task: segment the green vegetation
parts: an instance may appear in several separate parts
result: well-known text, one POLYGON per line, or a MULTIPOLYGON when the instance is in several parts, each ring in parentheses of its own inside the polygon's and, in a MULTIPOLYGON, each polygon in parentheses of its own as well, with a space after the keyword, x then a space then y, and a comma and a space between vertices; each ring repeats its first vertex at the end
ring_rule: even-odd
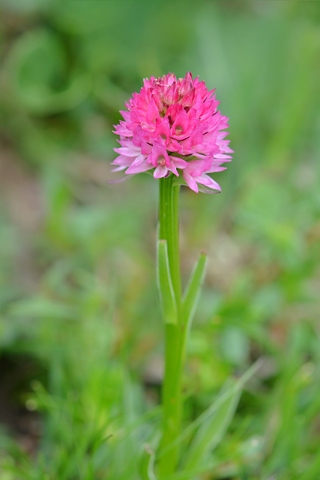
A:
POLYGON ((181 263, 185 284, 201 249, 208 253, 207 274, 187 347, 188 361, 183 380, 185 388, 184 432, 180 440, 185 456, 178 473, 162 480, 318 480, 320 476, 320 332, 319 328, 320 222, 320 32, 319 2, 289 1, 118 1, 0 0, 0 193, 0 480, 154 480, 154 452, 160 440, 161 411, 159 405, 164 333, 155 274, 158 182, 144 174, 120 185, 107 183, 117 176, 109 171, 116 142, 111 126, 119 120, 123 102, 142 86, 142 77, 159 76, 171 71, 182 77, 188 70, 204 79, 208 87, 217 89, 223 112, 230 118, 231 146, 236 153, 226 172, 215 176, 223 188, 220 195, 195 194, 186 188, 181 191, 181 263))

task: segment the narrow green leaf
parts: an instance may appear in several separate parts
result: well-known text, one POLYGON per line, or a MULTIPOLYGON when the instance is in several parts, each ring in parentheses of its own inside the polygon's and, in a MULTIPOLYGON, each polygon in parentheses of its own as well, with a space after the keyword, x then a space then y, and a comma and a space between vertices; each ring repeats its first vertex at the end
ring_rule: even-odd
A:
POLYGON ((167 247, 167 240, 158 240, 158 251, 157 274, 158 286, 161 304, 165 323, 177 324, 177 306, 171 279, 169 265, 167 247))
POLYGON ((141 479, 142 480, 156 480, 156 477, 154 473, 154 468, 155 454, 148 444, 144 444, 144 448, 139 464, 139 475, 141 479))
POLYGON ((213 416, 218 412, 224 403, 238 394, 240 395, 241 391, 248 380, 260 369, 263 364, 263 359, 260 358, 235 382, 225 390, 225 389, 216 397, 214 402, 200 415, 191 423, 188 425, 180 435, 157 455, 158 460, 165 452, 165 451, 177 445, 181 445, 184 440, 189 438, 196 430, 200 428, 202 424, 208 423, 213 416))
POLYGON ((183 306, 183 317, 186 327, 187 332, 190 330, 192 322, 197 305, 199 297, 201 286, 204 278, 205 270, 207 262, 207 257, 205 253, 201 253, 199 258, 191 275, 187 286, 184 292, 183 299, 182 298, 183 306))
MULTIPOLYGON (((215 447, 219 444, 225 433, 232 419, 240 397, 241 391, 240 389, 235 389, 233 394, 228 397, 213 413, 206 421, 201 424, 191 444, 186 458, 185 469, 191 469, 196 468, 215 447)), ((224 395, 226 390, 235 385, 235 380, 228 380, 224 386, 215 402, 222 396, 224 395)))

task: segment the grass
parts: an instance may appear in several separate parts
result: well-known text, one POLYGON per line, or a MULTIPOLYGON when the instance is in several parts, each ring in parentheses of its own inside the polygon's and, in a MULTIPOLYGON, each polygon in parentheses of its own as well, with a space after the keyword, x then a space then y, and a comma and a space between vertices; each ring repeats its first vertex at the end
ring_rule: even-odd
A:
MULTIPOLYGON (((153 451, 159 443, 161 362, 163 350, 163 329, 154 273, 158 185, 146 175, 116 186, 107 183, 112 177, 109 166, 116 143, 111 132, 125 100, 141 86, 141 78, 173 71, 180 76, 190 69, 217 90, 223 112, 230 117, 230 136, 236 156, 226 172, 216 175, 222 186, 222 195, 196 195, 184 189, 181 195, 181 227, 182 269, 185 280, 201 249, 209 253, 208 272, 188 348, 188 362, 185 377, 185 428, 208 409, 229 377, 240 378, 257 359, 262 359, 262 366, 246 383, 235 414, 223 436, 192 474, 182 467, 172 480, 184 479, 281 480, 317 480, 319 469, 319 337, 318 316, 320 213, 319 176, 319 11, 316 2, 176 2, 163 5, 126 1, 123 9, 115 2, 97 2, 94 9, 86 2, 7 2, 1 2, 0 48, 2 63, 0 74, 1 167, 0 250, 0 382, 0 480, 119 480, 152 478, 153 451)), ((186 453, 195 433, 187 430, 181 444, 186 453)))

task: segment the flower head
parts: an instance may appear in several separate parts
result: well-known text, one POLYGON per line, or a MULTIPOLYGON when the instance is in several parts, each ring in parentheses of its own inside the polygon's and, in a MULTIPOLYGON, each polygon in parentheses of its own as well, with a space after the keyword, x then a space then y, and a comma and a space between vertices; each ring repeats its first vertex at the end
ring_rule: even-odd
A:
POLYGON ((121 146, 115 150, 119 155, 112 163, 115 167, 113 171, 125 170, 125 174, 129 175, 152 170, 154 178, 167 177, 171 172, 178 177, 181 175, 188 186, 197 193, 199 189, 220 190, 220 186, 207 174, 220 171, 225 169, 222 164, 233 159, 229 154, 234 152, 228 147, 229 141, 224 138, 229 134, 224 131, 228 126, 228 118, 222 115, 217 109, 219 102, 215 99, 214 90, 208 91, 205 83, 197 78, 193 79, 189 71, 184 78, 177 79, 175 75, 171 73, 158 78, 145 79, 140 93, 134 93, 131 99, 125 104, 128 110, 121 112, 124 120, 115 126, 115 133, 120 136, 119 142, 121 146))

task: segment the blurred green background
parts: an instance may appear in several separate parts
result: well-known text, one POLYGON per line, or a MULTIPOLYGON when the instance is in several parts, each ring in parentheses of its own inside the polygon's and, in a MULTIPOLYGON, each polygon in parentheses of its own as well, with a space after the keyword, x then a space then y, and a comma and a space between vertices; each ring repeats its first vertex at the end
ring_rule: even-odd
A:
POLYGON ((216 90, 222 113, 230 118, 230 141, 235 153, 228 170, 215 176, 223 188, 220 195, 195 194, 184 187, 181 193, 181 254, 183 276, 186 280, 200 249, 209 253, 209 267, 189 346, 185 382, 185 425, 208 407, 228 376, 240 376, 258 358, 264 364, 246 385, 236 413, 223 439, 209 457, 217 466, 191 477, 176 474, 169 479, 290 480, 318 480, 320 476, 320 350, 319 346, 320 230, 320 3, 308 1, 129 1, 99 1, 1 0, 0 5, 0 198, 0 480, 136 480, 143 457, 143 444, 157 442, 163 345, 163 333, 154 272, 158 184, 145 174, 117 185, 107 183, 117 175, 109 172, 117 142, 111 126, 119 121, 124 101, 141 88, 143 78, 173 72, 179 77, 190 71, 216 90))

